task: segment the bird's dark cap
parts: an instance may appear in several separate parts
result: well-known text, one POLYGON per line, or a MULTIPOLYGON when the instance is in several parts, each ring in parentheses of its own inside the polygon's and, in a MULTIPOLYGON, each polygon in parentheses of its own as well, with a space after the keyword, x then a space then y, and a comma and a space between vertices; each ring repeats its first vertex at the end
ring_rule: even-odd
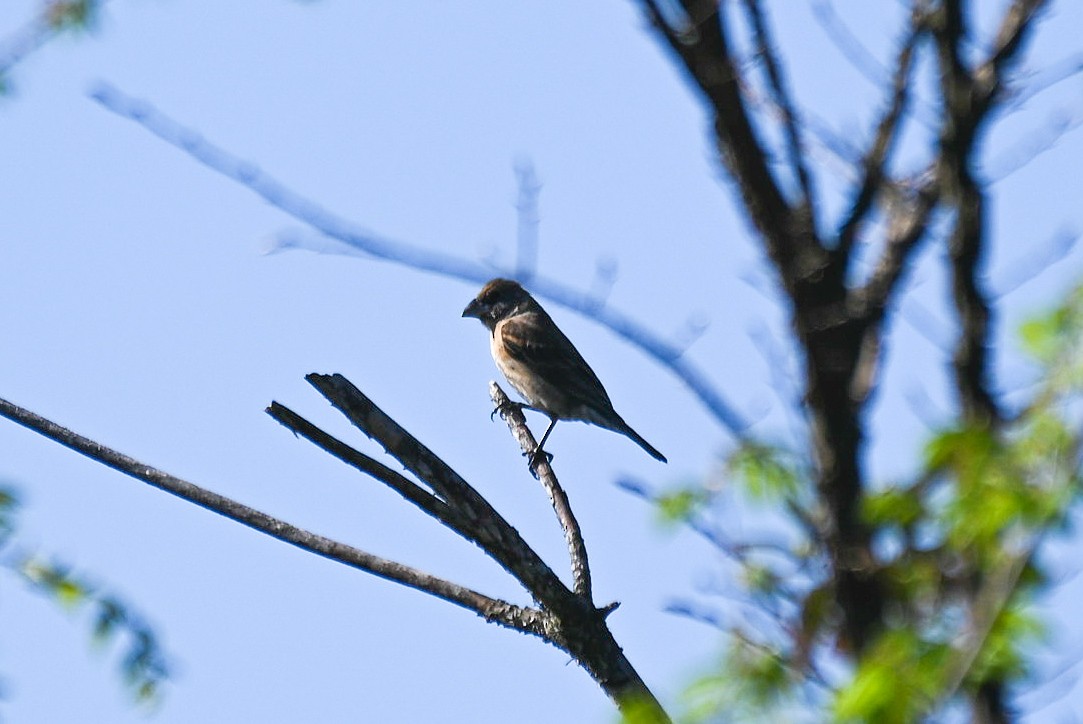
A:
POLYGON ((518 300, 527 294, 519 283, 505 278, 496 278, 487 282, 475 298, 467 306, 462 313, 462 317, 470 317, 481 318, 494 303, 501 301, 518 300))

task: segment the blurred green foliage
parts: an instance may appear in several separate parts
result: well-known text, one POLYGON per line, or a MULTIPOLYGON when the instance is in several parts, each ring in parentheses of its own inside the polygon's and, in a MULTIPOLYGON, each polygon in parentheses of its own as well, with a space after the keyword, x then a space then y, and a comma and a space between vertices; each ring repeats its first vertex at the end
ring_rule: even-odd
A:
POLYGON ((77 615, 88 614, 92 622, 92 639, 97 646, 106 649, 116 642, 122 647, 119 668, 127 689, 137 703, 154 706, 160 699, 162 685, 169 679, 169 665, 154 630, 123 600, 100 589, 85 578, 78 576, 66 565, 44 556, 20 551, 14 541, 17 525, 18 496, 11 487, 0 487, 0 569, 67 611, 77 615))
POLYGON ((745 441, 727 456, 722 467, 725 484, 689 485, 659 499, 663 519, 700 524, 721 489, 736 487, 748 501, 772 505, 786 514, 798 541, 766 555, 754 545, 732 544, 723 552, 741 568, 734 580, 772 625, 735 624, 725 628, 728 647, 719 664, 687 689, 685 718, 690 721, 821 721, 898 723, 934 719, 950 707, 966 706, 960 695, 993 681, 1010 687, 1024 684, 1032 672, 1030 657, 1045 634, 1042 618, 1032 605, 1048 580, 1034 554, 1049 534, 1065 530, 1070 509, 1079 497, 1083 410, 1083 290, 1080 286, 1054 309, 1027 321, 1018 332, 1022 348, 1034 363, 1035 379, 1027 404, 1003 424, 977 426, 960 423, 932 432, 910 478, 864 491, 860 511, 873 536, 875 560, 859 563, 882 583, 887 596, 883 632, 857 657, 842 632, 828 557, 815 527, 822 517, 814 494, 811 455, 760 442, 745 441))

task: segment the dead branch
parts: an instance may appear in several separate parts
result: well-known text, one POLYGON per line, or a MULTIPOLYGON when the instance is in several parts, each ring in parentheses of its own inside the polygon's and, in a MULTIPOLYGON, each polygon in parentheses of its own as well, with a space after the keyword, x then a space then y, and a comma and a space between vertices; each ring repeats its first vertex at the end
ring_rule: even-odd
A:
MULTIPOLYGON (((477 544, 529 591, 537 606, 521 606, 489 596, 448 580, 299 528, 279 519, 164 472, 86 438, 0 398, 0 415, 134 478, 304 550, 402 584, 471 610, 488 621, 537 636, 571 655, 625 712, 634 712, 650 723, 671 721, 624 654, 605 623, 617 604, 596 608, 590 598, 586 556, 577 524, 573 528, 578 547, 573 553, 573 566, 578 564, 577 591, 570 591, 501 515, 441 459, 404 430, 341 375, 310 375, 306 378, 356 426, 376 441, 423 482, 424 487, 338 440, 277 402, 268 407, 268 413, 283 425, 366 474, 398 491, 404 498, 459 535, 477 544)), ((573 519, 569 506, 562 514, 562 524, 573 519)))
POLYGON ((78 434, 6 400, 0 399, 0 415, 105 465, 194 504, 309 552, 428 593, 472 611, 492 622, 527 633, 544 637, 543 621, 537 610, 521 607, 493 598, 411 567, 373 555, 343 543, 318 535, 157 469, 78 434))
MULTIPOLYGON (((579 596, 592 601, 592 585, 587 553, 579 524, 573 513, 567 495, 559 483, 549 461, 543 457, 531 463, 532 470, 546 491, 565 536, 569 551, 574 589, 579 596)), ((495 381, 490 381, 490 395, 495 406, 519 444, 525 455, 530 455, 537 447, 537 441, 527 426, 521 407, 511 401, 495 381)))

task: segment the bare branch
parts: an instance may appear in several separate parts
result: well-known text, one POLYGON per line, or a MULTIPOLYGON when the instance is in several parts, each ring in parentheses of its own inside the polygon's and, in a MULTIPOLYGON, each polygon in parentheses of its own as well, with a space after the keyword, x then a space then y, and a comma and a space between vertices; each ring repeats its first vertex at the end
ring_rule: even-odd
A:
MULTIPOLYGON (((949 242, 953 299, 961 328, 953 360, 955 385, 966 424, 999 428, 1004 416, 992 389, 990 369, 991 307, 982 282, 982 264, 987 245, 984 188, 975 177, 975 148, 980 129, 989 118, 991 109, 1001 100, 1004 74, 1018 55, 1044 0, 1015 0, 1005 11, 989 57, 972 69, 965 63, 963 46, 968 34, 967 17, 962 0, 944 0, 932 17, 932 31, 937 54, 944 118, 940 141, 940 180, 944 199, 953 207, 953 227, 949 242)), ((1006 694, 1002 680, 995 676, 984 680, 972 694, 976 720, 1002 721, 1006 719, 1006 694)), ((957 668, 959 681, 969 666, 964 656, 957 668)))
POLYGON ((1047 0, 1015 0, 1005 13, 995 37, 993 50, 989 57, 976 71, 974 76, 985 96, 985 104, 990 103, 1001 88, 1005 71, 1015 60, 1034 24, 1038 15, 1047 3, 1047 0))
MULTIPOLYGON (((591 578, 586 548, 579 524, 575 517, 566 494, 560 485, 549 461, 542 457, 534 463, 532 469, 546 491, 564 533, 569 552, 574 590, 581 597, 592 601, 591 578)), ((527 456, 537 448, 537 442, 527 426, 521 407, 512 402, 496 382, 490 382, 490 395, 496 408, 527 456)))
MULTIPOLYGON (((544 605, 542 610, 514 605, 405 565, 379 557, 300 528, 144 464, 75 433, 0 398, 0 414, 97 461, 183 499, 310 552, 436 596, 479 614, 486 620, 539 637, 572 655, 623 711, 640 713, 644 721, 669 723, 668 716, 623 653, 604 621, 616 607, 614 603, 600 609, 563 586, 510 526, 460 478, 443 463, 383 413, 341 376, 310 375, 308 379, 356 424, 379 440, 425 481, 446 496, 448 505, 480 516, 470 521, 475 539, 491 557, 501 562, 544 605)), ((421 500, 423 506, 435 507, 436 498, 420 499, 421 490, 412 490, 363 457, 301 422, 295 427, 348 462, 372 469, 384 482, 421 500)), ((294 423, 301 421, 280 406, 272 406, 277 419, 294 423)))
POLYGON ((6 38, 0 46, 0 78, 9 73, 11 69, 41 47, 57 33, 42 17, 36 17, 14 33, 6 38))
POLYGON ((890 79, 888 71, 880 62, 861 42, 840 18, 830 0, 812 0, 811 7, 815 18, 827 36, 844 57, 850 62, 851 66, 861 73, 877 88, 890 86, 890 79))
POLYGON ((815 197, 811 175, 804 160, 805 153, 801 133, 801 123, 794 104, 783 77, 779 55, 775 47, 759 0, 743 0, 753 31, 754 38, 758 47, 757 54, 762 58, 771 94, 781 113, 787 154, 791 168, 798 182, 802 198, 801 202, 809 211, 812 226, 815 226, 815 197))
POLYGON ((527 161, 522 161, 516 164, 515 170, 518 187, 517 213, 518 221, 516 269, 516 278, 526 283, 533 279, 537 269, 539 216, 538 211, 538 200, 541 188, 532 164, 527 161))
POLYGON ((928 707, 929 712, 935 711, 940 703, 950 700, 962 684, 984 646, 995 622, 1016 592, 1021 575, 1033 557, 1043 536, 1036 533, 1021 551, 1009 557, 984 575, 981 589, 974 595, 970 608, 969 629, 961 642, 954 650, 944 675, 944 685, 936 699, 928 707))
POLYGON ((444 500, 423 489, 415 483, 399 473, 331 436, 285 406, 273 401, 266 411, 269 415, 288 429, 312 442, 322 449, 363 473, 387 485, 409 501, 450 528, 457 531, 465 524, 453 508, 444 500))
POLYGON ((941 188, 935 177, 918 189, 912 201, 905 205, 897 204, 890 212, 889 226, 880 258, 869 279, 863 286, 851 292, 849 301, 853 306, 853 314, 874 320, 881 318, 907 267, 909 260, 919 244, 926 236, 932 216, 940 199, 941 188))
POLYGON ((1023 139, 1015 144, 1013 148, 1001 153, 1000 157, 983 166, 984 176, 991 183, 997 183, 1024 167, 1043 154, 1055 148, 1062 138, 1083 124, 1083 110, 1068 111, 1064 109, 1050 114, 1042 127, 1036 128, 1024 134, 1023 139))
POLYGON ((978 131, 996 101, 1004 73, 1016 58, 1044 0, 1016 0, 1005 12, 989 57, 971 73, 963 61, 961 46, 966 35, 965 18, 960 0, 947 0, 936 14, 933 30, 940 67, 941 93, 944 99, 945 123, 941 139, 944 194, 955 206, 955 224, 950 243, 953 277, 953 294, 962 329, 954 360, 956 383, 965 418, 973 422, 996 423, 1003 416, 992 394, 989 378, 989 344, 990 306, 980 281, 980 266, 985 248, 984 193, 974 177, 974 149, 978 131))
POLYGON ((570 591, 510 524, 472 487, 431 451, 377 407, 343 376, 311 374, 305 378, 356 426, 379 443, 408 469, 429 485, 464 518, 465 535, 513 575, 541 605, 545 639, 573 656, 624 711, 645 708, 650 717, 647 721, 668 722, 669 718, 623 653, 604 621, 614 607, 596 608, 589 597, 570 591))
POLYGON ((1049 238, 1029 249, 1015 260, 1005 265, 1005 271, 996 279, 991 282, 994 296, 1002 297, 1011 293, 1067 257, 1076 248, 1081 234, 1076 230, 1069 228, 1062 228, 1049 238))
MULTIPOLYGON (((270 204, 318 231, 374 258, 479 284, 489 280, 495 272, 491 266, 430 250, 368 232, 326 210, 316 203, 298 194, 253 164, 238 158, 211 143, 195 132, 177 123, 146 103, 132 98, 106 84, 98 84, 90 96, 110 112, 135 122, 167 143, 183 151, 202 164, 251 190, 270 204)), ((682 349, 644 327, 629 316, 598 302, 595 297, 554 280, 534 275, 529 283, 532 292, 597 322, 642 351, 681 380, 720 425, 736 437, 744 435, 747 423, 701 369, 682 355, 682 349)), ((514 270, 505 270, 505 275, 514 276, 514 270)))
POLYGON ((1013 109, 1019 108, 1039 94, 1063 81, 1074 77, 1083 72, 1083 54, 1075 54, 1051 65, 1028 77, 1025 86, 1017 78, 1010 89, 1011 96, 1009 105, 1013 109))
POLYGON ((836 253, 847 264, 859 228, 871 209, 877 195, 884 187, 886 162, 900 134, 902 117, 910 94, 910 78, 916 44, 921 35, 924 18, 916 9, 912 16, 910 28, 899 50, 892 79, 890 99, 879 121, 872 141, 861 162, 862 177, 849 214, 839 229, 836 253))
MULTIPOLYGON (((766 553, 792 564, 795 569, 801 569, 803 565, 793 547, 788 545, 783 541, 773 541, 769 540, 738 542, 724 531, 725 526, 717 522, 708 520, 699 512, 693 512, 684 518, 681 522, 732 561, 740 565, 749 564, 751 554, 766 553)), ((628 477, 622 477, 616 481, 616 485, 622 490, 655 506, 660 504, 664 496, 642 481, 628 477)), ((819 532, 814 532, 813 536, 818 536, 819 532)))
POLYGON ((990 336, 991 310, 987 294, 983 288, 980 270, 984 247, 984 195, 967 175, 956 213, 956 225, 949 245, 952 264, 952 282, 954 301, 962 329, 957 344, 953 362, 957 387, 965 419, 973 422, 994 423, 1003 417, 991 389, 989 340, 990 336))
POLYGON ((739 73, 727 41, 725 20, 720 3, 681 0, 685 15, 679 27, 670 22, 656 0, 642 0, 649 20, 677 57, 690 78, 700 90, 710 106, 716 136, 723 163, 736 180, 741 197, 752 222, 762 234, 769 254, 782 273, 783 281, 788 284, 815 273, 818 260, 806 259, 806 248, 797 245, 798 238, 816 249, 815 237, 808 219, 796 219, 768 165, 767 154, 755 131, 743 98, 739 73))
POLYGON ((518 532, 471 486, 442 460, 386 414, 342 375, 308 374, 305 379, 315 387, 360 430, 383 446, 386 451, 434 489, 465 521, 461 534, 476 542, 495 560, 524 585, 534 598, 548 608, 559 610, 568 604, 570 593, 553 571, 522 538, 518 532))
POLYGON ((541 611, 525 608, 491 597, 409 566, 376 556, 343 543, 318 535, 157 469, 91 440, 1 398, 0 415, 101 463, 187 501, 304 550, 432 595, 472 611, 489 621, 523 632, 546 638, 541 611))

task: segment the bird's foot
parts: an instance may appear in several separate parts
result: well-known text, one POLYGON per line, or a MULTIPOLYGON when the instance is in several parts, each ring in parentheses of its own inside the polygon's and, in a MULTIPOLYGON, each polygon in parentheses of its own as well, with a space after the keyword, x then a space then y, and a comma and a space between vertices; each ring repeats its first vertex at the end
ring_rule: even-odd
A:
POLYGON ((507 412, 512 409, 516 409, 520 411, 525 408, 529 408, 529 406, 522 403, 516 402, 509 399, 504 402, 496 406, 492 411, 490 416, 490 420, 493 421, 498 413, 503 417, 506 416, 507 412))
POLYGON ((551 463, 554 456, 550 453, 544 450, 539 446, 529 453, 524 452, 523 455, 528 458, 528 465, 532 473, 537 477, 536 469, 543 462, 547 464, 551 463))

